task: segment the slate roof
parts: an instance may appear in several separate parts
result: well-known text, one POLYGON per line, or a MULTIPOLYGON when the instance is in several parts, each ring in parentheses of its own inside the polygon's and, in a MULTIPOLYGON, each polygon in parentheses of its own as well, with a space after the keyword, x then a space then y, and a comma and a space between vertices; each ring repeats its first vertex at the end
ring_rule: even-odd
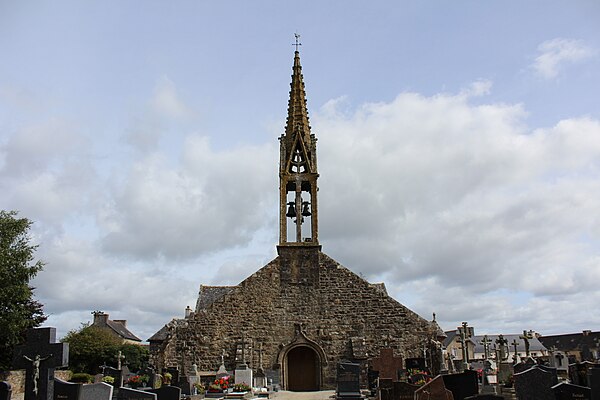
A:
POLYGON ((154 334, 154 335, 147 339, 148 342, 155 341, 164 341, 167 337, 168 333, 168 329, 169 330, 167 325, 164 325, 161 329, 154 334))
POLYGON ((106 324, 109 327, 114 331, 120 336, 125 339, 130 340, 137 341, 141 342, 142 340, 135 335, 125 327, 122 323, 111 320, 107 320, 106 324))
MULTIPOLYGON (((445 331, 446 337, 443 341, 443 346, 446 347, 453 342, 454 338, 458 335, 458 330, 454 330, 450 331, 445 331)), ((466 339, 474 344, 476 343, 471 339, 473 338, 466 339)))
MULTIPOLYGON (((525 351, 525 344, 524 340, 518 337, 523 334, 503 334, 504 339, 506 339, 509 352, 511 355, 514 351, 513 340, 515 340, 519 343, 517 346, 517 352, 524 353, 525 351)), ((530 352, 538 352, 545 351, 548 349, 535 337, 529 340, 530 348, 529 347, 530 352)), ((482 344, 479 343, 484 339, 484 335, 477 335, 472 338, 476 345, 474 352, 477 353, 484 353, 484 348, 482 344)), ((499 335, 490 334, 486 336, 492 341, 491 348, 493 348, 495 342, 499 335)))
POLYGON ((589 349, 600 347, 600 332, 593 332, 589 331, 587 334, 581 333, 577 333, 557 335, 540 336, 540 340, 544 345, 548 349, 555 347, 560 351, 581 350, 586 347, 589 349))

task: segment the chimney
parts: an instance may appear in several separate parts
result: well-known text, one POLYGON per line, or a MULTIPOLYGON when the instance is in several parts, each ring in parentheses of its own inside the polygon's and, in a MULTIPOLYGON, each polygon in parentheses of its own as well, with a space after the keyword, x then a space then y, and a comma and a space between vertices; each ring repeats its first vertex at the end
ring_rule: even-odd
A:
POLYGON ((121 324, 125 327, 127 326, 127 320, 113 320, 113 321, 121 324))
POLYGON ((583 336, 589 336, 591 334, 591 330, 583 330, 583 336))
POLYGON ((187 306, 185 310, 185 317, 186 319, 189 318, 192 313, 192 308, 191 310, 190 306, 187 306))
POLYGON ((94 319, 93 325, 102 326, 106 326, 107 324, 108 317, 109 315, 101 311, 95 311, 94 313, 93 311, 94 319))

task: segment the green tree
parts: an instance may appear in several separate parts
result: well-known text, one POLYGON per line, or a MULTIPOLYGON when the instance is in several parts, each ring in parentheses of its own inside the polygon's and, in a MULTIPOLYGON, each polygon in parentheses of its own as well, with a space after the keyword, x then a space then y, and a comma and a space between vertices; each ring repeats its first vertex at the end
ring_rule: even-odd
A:
POLYGON ((106 364, 116 366, 116 357, 121 345, 121 341, 106 330, 93 326, 88 323, 83 325, 79 330, 72 330, 60 341, 69 343, 69 369, 75 372, 83 372, 93 374, 98 373, 100 365, 106 364))
POLYGON ((99 366, 105 364, 114 367, 118 366, 117 355, 120 350, 125 358, 123 363, 129 367, 131 371, 137 371, 146 368, 149 356, 147 348, 139 345, 131 344, 125 344, 118 338, 113 335, 110 331, 85 323, 79 330, 70 330, 61 341, 69 343, 69 368, 75 372, 83 372, 91 374, 95 374, 99 372, 99 366))
POLYGON ((42 268, 44 264, 40 261, 33 262, 37 246, 30 244, 29 230, 33 222, 25 218, 17 218, 17 212, 0 210, 0 370, 7 370, 11 367, 13 347, 24 342, 26 330, 38 326, 46 320, 41 304, 33 299, 33 288, 29 283, 42 268))

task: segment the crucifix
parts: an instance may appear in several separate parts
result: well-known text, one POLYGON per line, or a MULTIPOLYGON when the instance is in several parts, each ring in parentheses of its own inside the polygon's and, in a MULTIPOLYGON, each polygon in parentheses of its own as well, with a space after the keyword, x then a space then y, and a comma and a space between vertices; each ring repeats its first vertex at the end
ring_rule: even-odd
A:
POLYGON ((524 330, 522 335, 519 336, 519 338, 524 340, 525 345, 525 349, 526 357, 529 357, 530 355, 530 346, 529 339, 533 339, 533 332, 532 330, 528 331, 524 330))
POLYGON ((519 342, 515 339, 512 340, 514 341, 510 344, 512 345, 514 349, 513 360, 514 363, 517 363, 518 359, 518 349, 519 342))
POLYGON ((468 322, 462 322, 462 326, 458 328, 460 336, 460 340, 462 347, 462 352, 463 370, 467 370, 469 368, 468 359, 468 352, 467 341, 473 334, 473 328, 468 326, 468 322))
POLYGON ((68 343, 56 343, 56 328, 38 328, 28 330, 26 342, 24 345, 15 347, 13 355, 13 367, 26 370, 25 394, 24 400, 53 400, 54 394, 54 368, 68 366, 68 343))
POLYGON ((498 346, 498 353, 497 360, 498 362, 506 360, 508 358, 507 353, 507 348, 508 342, 501 333, 496 340, 495 342, 498 346))
POLYGON ((488 367, 489 359, 489 351, 492 340, 488 338, 489 337, 486 334, 480 342, 481 346, 482 344, 484 348, 484 367, 482 373, 483 373, 482 380, 482 386, 486 386, 487 384, 488 367))

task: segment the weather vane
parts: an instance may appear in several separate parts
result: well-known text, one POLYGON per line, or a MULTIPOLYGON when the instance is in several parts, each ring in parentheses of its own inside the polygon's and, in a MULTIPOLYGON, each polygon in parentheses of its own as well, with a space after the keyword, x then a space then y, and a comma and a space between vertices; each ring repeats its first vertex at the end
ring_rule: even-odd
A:
POLYGON ((297 33, 294 34, 295 38, 295 44, 292 44, 296 46, 296 52, 298 52, 298 46, 299 46, 303 45, 300 42, 300 37, 301 35, 297 33))

